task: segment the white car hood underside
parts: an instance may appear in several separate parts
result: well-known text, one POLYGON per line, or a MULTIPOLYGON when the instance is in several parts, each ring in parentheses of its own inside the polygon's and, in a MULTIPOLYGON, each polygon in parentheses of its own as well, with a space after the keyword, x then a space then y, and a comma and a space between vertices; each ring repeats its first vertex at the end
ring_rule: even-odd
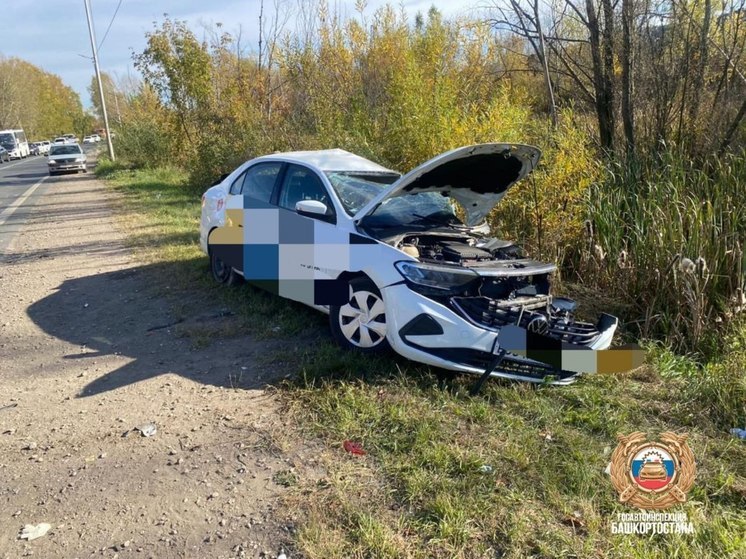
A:
POLYGON ((459 202, 465 210, 467 225, 474 226, 482 222, 496 204, 502 199, 509 188, 530 173, 537 165, 541 154, 540 150, 532 146, 511 144, 501 144, 494 143, 474 145, 458 148, 435 157, 403 176, 362 208, 354 217, 356 222, 373 212, 377 207, 388 199, 403 195, 424 192, 442 192, 459 202))

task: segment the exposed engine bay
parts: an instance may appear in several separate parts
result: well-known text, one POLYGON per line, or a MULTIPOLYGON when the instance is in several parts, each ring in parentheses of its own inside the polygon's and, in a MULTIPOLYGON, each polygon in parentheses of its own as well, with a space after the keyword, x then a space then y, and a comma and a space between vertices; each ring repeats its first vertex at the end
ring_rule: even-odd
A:
POLYGON ((486 239, 480 239, 469 236, 460 236, 427 234, 403 236, 396 246, 405 252, 419 258, 423 261, 450 263, 461 265, 467 265, 472 263, 499 260, 517 259, 521 257, 522 249, 513 243, 492 238, 486 239))
POLYGON ((550 290, 550 276, 557 269, 554 264, 544 263, 528 258, 520 246, 509 241, 452 232, 439 232, 431 230, 423 233, 401 234, 385 241, 422 262, 471 270, 476 273, 474 280, 456 291, 410 286, 417 291, 450 307, 471 322, 484 328, 495 330, 509 324, 518 325, 532 332, 557 338, 569 343, 585 345, 592 343, 600 333, 598 326, 575 320, 576 303, 569 299, 552 297, 550 290))

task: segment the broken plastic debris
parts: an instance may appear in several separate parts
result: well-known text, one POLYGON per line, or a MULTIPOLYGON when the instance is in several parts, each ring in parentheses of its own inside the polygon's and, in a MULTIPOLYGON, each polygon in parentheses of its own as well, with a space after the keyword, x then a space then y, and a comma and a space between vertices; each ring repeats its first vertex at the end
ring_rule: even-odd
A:
POLYGON ((481 466, 480 465, 479 471, 482 473, 488 474, 493 472, 493 468, 491 465, 485 464, 481 466))
POLYGON ((20 535, 20 539, 25 539, 31 541, 38 538, 43 536, 51 529, 51 525, 46 523, 41 523, 35 526, 29 524, 25 525, 20 535))
POLYGON ((746 439, 746 429, 734 428, 730 430, 731 434, 741 439, 746 439))
POLYGON ((157 426, 153 423, 147 423, 134 428, 138 431, 145 437, 151 437, 157 433, 157 426))
POLYGON ((604 473, 608 475, 612 474, 611 473, 611 462, 609 462, 604 470, 604 473))
POLYGON ((348 440, 343 441, 343 448, 348 452, 354 455, 362 456, 366 454, 362 447, 360 443, 348 440))
POLYGON ((140 432, 142 436, 147 437, 151 437, 157 433, 157 426, 153 423, 145 423, 145 424, 138 426, 131 430, 125 431, 121 437, 125 437, 129 435, 132 431, 136 431, 140 432))

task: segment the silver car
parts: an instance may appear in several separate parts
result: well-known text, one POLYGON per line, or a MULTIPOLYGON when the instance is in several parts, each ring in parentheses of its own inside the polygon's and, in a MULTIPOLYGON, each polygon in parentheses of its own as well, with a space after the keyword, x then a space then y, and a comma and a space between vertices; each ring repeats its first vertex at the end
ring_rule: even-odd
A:
POLYGON ((48 158, 49 176, 69 171, 76 172, 87 172, 87 157, 78 143, 74 144, 56 144, 51 146, 48 158))

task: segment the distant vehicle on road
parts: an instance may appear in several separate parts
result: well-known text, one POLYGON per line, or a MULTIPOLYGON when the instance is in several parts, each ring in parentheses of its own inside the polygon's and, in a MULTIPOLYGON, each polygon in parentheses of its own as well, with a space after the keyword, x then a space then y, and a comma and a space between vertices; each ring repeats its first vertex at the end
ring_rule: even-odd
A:
POLYGON ((83 144, 90 144, 95 143, 96 140, 95 140, 93 136, 85 136, 83 140, 83 144))
POLYGON ((48 163, 50 176, 69 171, 78 172, 87 172, 86 164, 87 159, 80 145, 76 143, 70 144, 56 144, 52 146, 49 152, 49 159, 48 163))
POLYGON ((64 134, 63 137, 66 138, 67 143, 80 143, 78 139, 75 134, 64 134))
POLYGON ((37 141, 30 144, 31 153, 34 155, 46 155, 48 152, 51 145, 49 141, 37 141))
POLYGON ((67 144, 68 142, 66 137, 57 137, 59 138, 55 138, 52 143, 54 145, 58 145, 67 144))
POLYGON ((28 157, 30 154, 30 148, 25 133, 22 129, 11 129, 0 131, 0 143, 9 153, 11 159, 19 159, 28 157))
POLYGON ((10 156, 8 151, 4 147, 0 145, 0 163, 10 161, 10 156))

